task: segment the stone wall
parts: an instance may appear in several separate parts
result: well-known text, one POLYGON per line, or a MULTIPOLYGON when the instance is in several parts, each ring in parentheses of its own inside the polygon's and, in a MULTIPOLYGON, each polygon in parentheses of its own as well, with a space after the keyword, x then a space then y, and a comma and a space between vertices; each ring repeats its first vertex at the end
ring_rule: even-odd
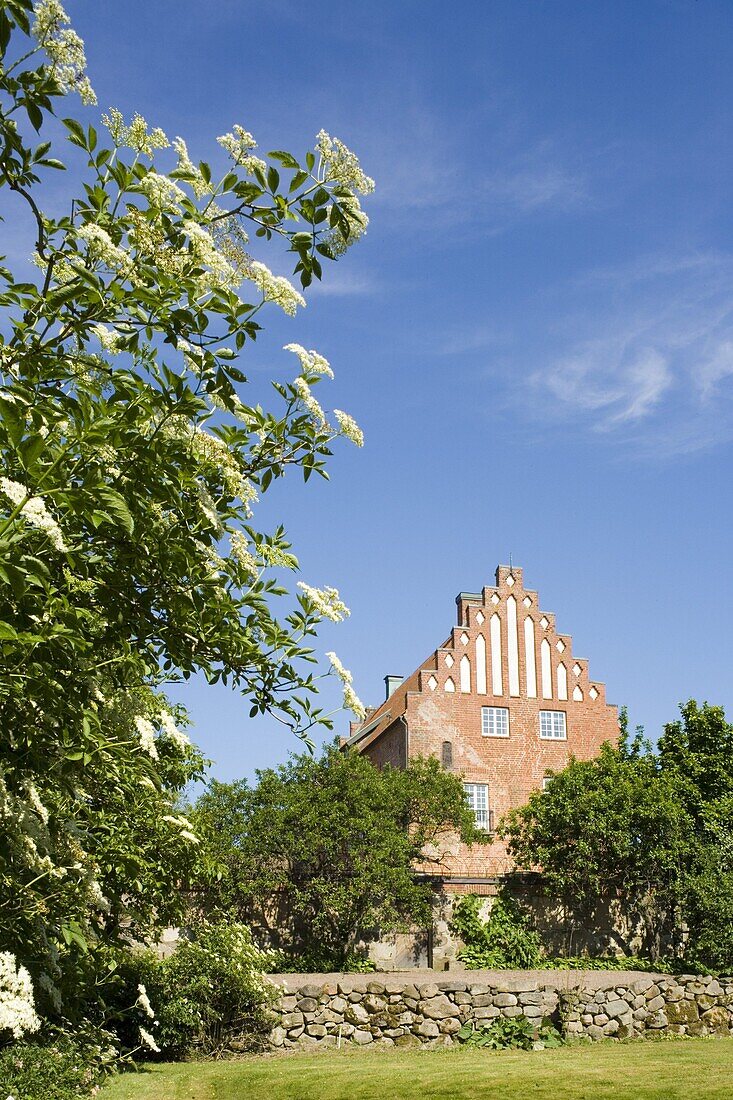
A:
POLYGON ((473 1020, 479 1025, 501 1017, 524 1016, 537 1026, 548 1017, 569 1038, 601 1039, 667 1035, 730 1034, 733 1027, 733 978, 716 979, 700 975, 667 976, 628 972, 548 971, 465 972, 445 979, 428 970, 389 975, 285 975, 272 977, 283 989, 269 1043, 277 1048, 337 1047, 347 1043, 432 1047, 452 1044, 462 1024, 473 1020))

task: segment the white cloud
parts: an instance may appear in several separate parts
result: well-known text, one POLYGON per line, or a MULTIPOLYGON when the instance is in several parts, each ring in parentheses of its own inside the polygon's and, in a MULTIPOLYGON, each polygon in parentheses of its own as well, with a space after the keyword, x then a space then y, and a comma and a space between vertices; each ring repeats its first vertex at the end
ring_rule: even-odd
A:
POLYGON ((523 376, 523 388, 528 382, 545 420, 572 421, 582 428, 617 436, 637 448, 667 454, 693 451, 733 438, 733 256, 714 254, 649 257, 599 272, 593 272, 561 289, 565 300, 571 299, 574 309, 558 316, 546 337, 542 360, 523 376))

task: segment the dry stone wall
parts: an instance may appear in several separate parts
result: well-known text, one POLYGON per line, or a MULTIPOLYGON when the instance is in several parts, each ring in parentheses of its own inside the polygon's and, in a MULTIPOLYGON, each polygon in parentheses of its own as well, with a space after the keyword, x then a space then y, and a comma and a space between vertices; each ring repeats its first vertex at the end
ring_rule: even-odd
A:
POLYGON ((393 1046, 450 1046, 464 1023, 473 1021, 480 1026, 500 1017, 524 1016, 537 1026, 548 1017, 568 1038, 617 1039, 640 1036, 730 1034, 733 1029, 733 978, 718 979, 701 975, 653 975, 634 972, 471 972, 443 979, 434 974, 386 975, 287 975, 274 978, 282 987, 282 996, 275 1010, 277 1018, 269 1039, 274 1048, 337 1047, 345 1044, 393 1046))

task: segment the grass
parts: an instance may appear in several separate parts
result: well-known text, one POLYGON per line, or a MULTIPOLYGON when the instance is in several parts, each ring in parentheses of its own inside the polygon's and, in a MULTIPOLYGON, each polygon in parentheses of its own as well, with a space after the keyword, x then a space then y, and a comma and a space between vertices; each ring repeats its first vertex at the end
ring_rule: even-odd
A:
POLYGON ((733 1037, 619 1043, 583 1044, 540 1052, 489 1052, 461 1049, 429 1051, 370 1050, 326 1051, 320 1053, 251 1057, 234 1061, 157 1065, 137 1074, 124 1074, 103 1088, 97 1100, 302 1100, 485 1100, 663 1100, 729 1100, 733 1094, 733 1037))

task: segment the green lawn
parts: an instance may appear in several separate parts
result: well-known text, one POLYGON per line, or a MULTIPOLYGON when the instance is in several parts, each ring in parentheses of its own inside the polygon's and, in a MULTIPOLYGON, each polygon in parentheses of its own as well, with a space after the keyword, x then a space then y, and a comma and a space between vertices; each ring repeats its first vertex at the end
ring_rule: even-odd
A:
POLYGON ((323 1100, 475 1100, 523 1100, 527 1097, 543 1100, 729 1100, 733 1095, 733 1039, 714 1038, 582 1045, 541 1052, 490 1052, 463 1050, 424 1051, 364 1050, 256 1057, 236 1061, 159 1065, 139 1074, 118 1077, 101 1091, 98 1100, 323 1100))

